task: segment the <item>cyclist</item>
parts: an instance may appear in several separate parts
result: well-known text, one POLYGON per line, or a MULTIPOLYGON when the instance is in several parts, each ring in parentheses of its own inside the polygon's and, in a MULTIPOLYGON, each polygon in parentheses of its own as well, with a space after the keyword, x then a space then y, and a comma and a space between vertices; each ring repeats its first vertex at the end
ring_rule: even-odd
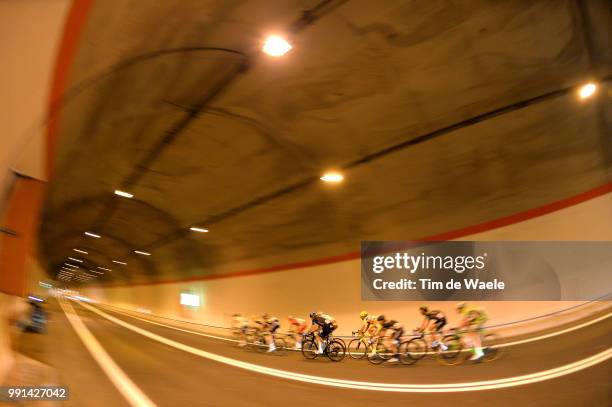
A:
POLYGON ((261 320, 262 324, 262 331, 266 337, 266 341, 269 341, 269 348, 267 352, 273 352, 276 350, 275 343, 275 333, 280 326, 280 320, 276 317, 270 315, 266 313, 264 313, 261 320))
POLYGON ((249 325, 249 321, 244 317, 240 314, 237 313, 233 315, 232 330, 237 333, 237 335, 239 338, 238 346, 242 347, 246 345, 246 336, 249 325))
POLYGON ((358 331, 358 333, 364 335, 368 334, 371 336, 376 332, 377 328, 377 316, 369 315, 367 311, 361 311, 360 316, 361 321, 362 319, 362 325, 358 331))
POLYGON ((444 313, 438 310, 429 310, 427 306, 423 305, 419 309, 420 313, 423 315, 424 319, 421 325, 418 330, 425 333, 426 332, 430 334, 432 338, 432 348, 440 347, 443 351, 447 351, 447 346, 442 343, 438 341, 438 334, 442 332, 443 327, 445 326, 447 322, 446 317, 444 313))
POLYGON ((403 327, 398 321, 386 319, 384 315, 379 315, 377 318, 379 328, 377 333, 386 339, 387 339, 385 346, 393 352, 393 357, 387 361, 389 362, 399 362, 399 343, 404 331, 403 327))
POLYGON ((289 316, 288 319, 290 326, 290 334, 296 338, 295 349, 301 349, 301 343, 303 334, 307 328, 307 324, 305 320, 301 318, 297 318, 293 316, 289 316))
POLYGON ((488 318, 484 310, 473 307, 469 307, 464 303, 459 303, 456 308, 458 313, 463 317, 460 327, 466 329, 465 337, 468 343, 471 344, 473 354, 470 360, 479 360, 483 355, 481 335, 483 330, 483 326, 486 322, 488 318))
POLYGON ((312 321, 310 333, 314 333, 314 337, 316 342, 318 346, 318 354, 323 354, 322 343, 322 339, 326 341, 328 337, 338 326, 337 321, 332 317, 326 314, 319 312, 311 312, 309 315, 312 321))

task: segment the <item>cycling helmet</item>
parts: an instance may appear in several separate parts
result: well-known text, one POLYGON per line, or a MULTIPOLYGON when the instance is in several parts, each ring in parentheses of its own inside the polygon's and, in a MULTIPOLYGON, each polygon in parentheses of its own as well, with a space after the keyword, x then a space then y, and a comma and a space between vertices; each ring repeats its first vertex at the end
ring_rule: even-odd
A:
POLYGON ((457 311, 459 311, 463 310, 466 306, 466 305, 463 301, 462 303, 458 303, 456 306, 457 311))
POLYGON ((309 314, 310 318, 315 318, 317 314, 317 312, 312 312, 309 314))
POLYGON ((381 314, 381 316, 380 314, 377 318, 378 321, 383 321, 385 320, 385 316, 381 314))
POLYGON ((361 311, 360 313, 360 317, 361 319, 365 319, 368 315, 367 311, 363 310, 365 311, 361 311))
POLYGON ((425 305, 423 305, 419 307, 419 310, 422 312, 426 312, 428 311, 428 307, 425 305))

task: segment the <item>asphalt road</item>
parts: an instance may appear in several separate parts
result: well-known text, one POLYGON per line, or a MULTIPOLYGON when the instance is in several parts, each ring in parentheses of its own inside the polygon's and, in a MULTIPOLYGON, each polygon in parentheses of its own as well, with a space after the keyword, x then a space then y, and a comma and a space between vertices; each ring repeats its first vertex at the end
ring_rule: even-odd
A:
MULTIPOLYGON (((612 364, 610 360, 580 371, 542 382, 501 389, 445 393, 400 393, 347 389, 300 382, 249 371, 194 355, 148 338, 108 320, 72 301, 75 311, 109 355, 139 388, 158 406, 265 406, 288 405, 380 406, 392 403, 420 403, 438 406, 603 406, 612 405, 612 364)), ((458 366, 441 366, 429 357, 412 366, 374 366, 365 361, 345 360, 338 364, 324 359, 307 361, 297 351, 281 356, 244 350, 222 341, 147 323, 104 308, 104 312, 137 327, 198 349, 262 366, 329 378, 388 383, 457 383, 499 379, 538 372, 568 364, 604 351, 611 346, 612 317, 582 329, 550 338, 507 348, 503 358, 494 362, 477 364, 469 363, 458 366)), ((57 368, 63 384, 70 387, 71 399, 66 405, 85 406, 122 406, 128 404, 99 367, 74 332, 62 310, 53 301, 50 305, 52 317, 48 334, 36 336, 26 353, 57 368)))

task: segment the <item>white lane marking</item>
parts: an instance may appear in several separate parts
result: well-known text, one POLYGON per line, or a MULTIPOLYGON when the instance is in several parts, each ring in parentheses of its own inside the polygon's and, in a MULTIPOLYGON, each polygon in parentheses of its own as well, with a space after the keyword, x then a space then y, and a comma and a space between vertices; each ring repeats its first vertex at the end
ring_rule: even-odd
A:
MULTIPOLYGON (((508 347, 540 340, 545 339, 567 333, 586 327, 604 320, 612 316, 612 312, 602 316, 575 326, 570 327, 560 331, 557 331, 535 337, 500 344, 493 346, 493 348, 502 347, 508 347)), ((110 311, 152 324, 180 331, 211 338, 227 341, 238 342, 237 340, 229 338, 213 335, 176 327, 169 325, 149 320, 145 318, 138 317, 125 312, 113 309, 110 311)))
POLYGON ((59 297, 59 303, 61 307, 73 328, 91 355, 96 361, 109 379, 128 402, 131 406, 140 407, 154 407, 156 406, 131 380, 121 369, 108 354, 97 340, 85 325, 69 303, 59 297))
POLYGON ((91 306, 85 303, 81 303, 82 306, 127 329, 159 342, 183 351, 205 358, 236 367, 259 373, 286 379, 322 385, 352 389, 395 392, 439 393, 487 390, 511 387, 544 381, 579 371, 605 361, 612 357, 612 348, 582 360, 556 368, 525 375, 501 379, 466 383, 432 384, 400 384, 354 381, 308 375, 261 366, 226 357, 195 348, 153 333, 125 322, 91 306))
POLYGON ((233 342, 238 342, 237 340, 233 339, 200 332, 181 328, 149 320, 139 317, 130 314, 125 312, 114 310, 109 310, 112 312, 133 318, 142 321, 152 324, 172 329, 183 332, 190 333, 196 335, 207 337, 215 339, 233 342))
POLYGON ((612 312, 597 318, 575 326, 567 328, 563 330, 553 332, 536 337, 506 343, 501 345, 505 347, 531 342, 548 338, 563 334, 577 330, 596 323, 606 319, 612 316, 612 312))

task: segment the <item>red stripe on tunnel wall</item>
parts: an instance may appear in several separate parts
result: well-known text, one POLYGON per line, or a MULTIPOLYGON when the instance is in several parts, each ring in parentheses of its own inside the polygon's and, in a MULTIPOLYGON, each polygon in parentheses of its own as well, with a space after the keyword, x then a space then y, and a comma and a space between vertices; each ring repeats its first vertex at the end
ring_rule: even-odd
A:
POLYGON ((67 89, 70 71, 77 49, 78 43, 92 5, 94 0, 73 0, 71 7, 66 20, 57 56, 53 78, 49 98, 48 119, 46 133, 46 143, 45 166, 47 179, 51 180, 54 165, 54 161, 58 143, 62 98, 67 89))
POLYGON ((41 181, 29 178, 18 177, 12 188, 3 220, 5 227, 16 232, 16 236, 0 233, 0 292, 24 297, 27 287, 26 270, 28 257, 32 255, 35 244, 37 226, 45 188, 45 184, 41 181))
MULTIPOLYGON (((452 240, 518 223, 545 215, 563 209, 576 205, 612 192, 612 182, 576 195, 538 207, 504 217, 459 229, 411 240, 420 241, 435 241, 452 240)), ((360 250, 335 256, 262 268, 204 276, 149 282, 104 285, 105 288, 132 286, 156 285, 195 281, 202 281, 246 276, 323 265, 356 259, 360 258, 360 250)))
MULTIPOLYGON (((9 228, 16 231, 16 236, 0 234, 0 291, 15 295, 24 295, 27 287, 27 263, 28 257, 33 255, 36 242, 41 209, 45 191, 45 185, 40 181, 18 176, 8 198, 6 210, 2 215, 4 224, 9 228)), ((45 161, 44 166, 47 179, 51 179, 57 143, 59 124, 59 105, 67 84, 71 65, 76 51, 78 40, 93 0, 73 0, 64 27, 54 70, 49 97, 44 157, 45 161)))

